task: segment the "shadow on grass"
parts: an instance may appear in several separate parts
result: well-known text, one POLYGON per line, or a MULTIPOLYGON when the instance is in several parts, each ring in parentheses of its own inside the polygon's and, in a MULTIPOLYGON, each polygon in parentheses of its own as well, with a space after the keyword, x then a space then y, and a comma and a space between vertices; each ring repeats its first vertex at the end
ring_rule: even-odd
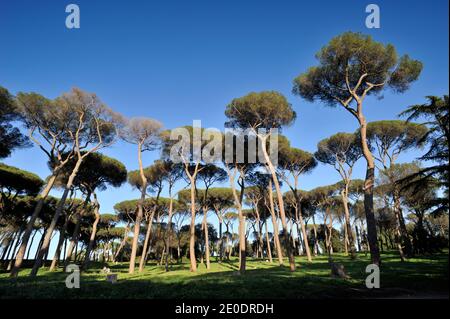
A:
POLYGON ((30 272, 26 269, 17 280, 8 279, 6 274, 0 275, 0 298, 159 298, 175 298, 180 299, 203 298, 311 298, 315 299, 326 298, 362 298, 385 297, 410 294, 421 291, 448 292, 448 254, 436 255, 431 258, 416 258, 404 263, 400 262, 395 254, 385 254, 383 256, 383 266, 381 270, 381 289, 368 290, 365 286, 365 269, 370 260, 363 255, 352 261, 346 256, 338 255, 334 256, 334 261, 344 264, 347 273, 352 277, 348 280, 331 278, 328 263, 326 257, 318 257, 310 264, 301 257, 298 261, 299 268, 294 272, 289 272, 289 267, 270 264, 260 260, 248 260, 248 269, 244 275, 239 275, 237 261, 212 262, 212 271, 208 272, 200 266, 198 273, 189 273, 189 264, 173 264, 171 272, 165 272, 164 267, 150 262, 143 273, 128 274, 128 264, 118 264, 109 266, 118 276, 118 282, 113 284, 106 282, 105 275, 100 273, 102 265, 93 264, 93 268, 82 275, 79 289, 68 289, 65 285, 66 274, 60 271, 54 272, 43 271, 38 277, 31 279, 24 275, 30 272))

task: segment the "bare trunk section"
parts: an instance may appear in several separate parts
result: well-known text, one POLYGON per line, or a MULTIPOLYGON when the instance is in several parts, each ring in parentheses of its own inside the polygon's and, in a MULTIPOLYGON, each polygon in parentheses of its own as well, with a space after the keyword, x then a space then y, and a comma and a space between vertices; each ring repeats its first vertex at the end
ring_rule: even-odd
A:
POLYGON ((341 196, 344 208, 345 218, 345 231, 346 237, 348 240, 348 244, 350 247, 350 253, 351 259, 355 259, 356 257, 356 250, 350 220, 350 214, 348 204, 348 187, 350 186, 346 182, 345 189, 341 192, 341 196))
POLYGON ((171 194, 170 196, 169 208, 168 219, 168 224, 167 222, 168 227, 168 231, 166 243, 166 250, 167 252, 165 262, 165 268, 166 272, 169 271, 169 261, 170 249, 170 245, 172 230, 172 225, 173 205, 173 199, 171 194))
POLYGON ((100 215, 99 210, 100 206, 98 202, 97 197, 95 192, 93 192, 94 202, 94 209, 95 219, 93 224, 92 231, 90 237, 89 243, 87 248, 84 262, 83 267, 84 270, 88 269, 90 261, 90 254, 94 247, 97 230, 97 227, 100 220, 100 215))
MULTIPOLYGON (((358 118, 360 125, 360 131, 362 150, 367 163, 367 168, 364 186, 364 204, 367 223, 367 235, 371 256, 372 263, 381 266, 381 259, 377 239, 376 221, 375 221, 373 197, 374 177, 374 168, 375 168, 373 156, 367 144, 367 133, 366 135, 367 125, 366 120, 362 113, 358 111, 358 118)), ((360 101, 358 104, 358 110, 363 109, 360 101)))
POLYGON ((123 240, 122 240, 120 245, 115 253, 113 257, 113 262, 116 262, 116 260, 120 252, 123 248, 125 245, 128 238, 128 234, 130 230, 129 223, 127 223, 126 228, 125 226, 124 233, 123 240))
POLYGON ((26 229, 22 238, 22 242, 19 248, 18 252, 16 256, 14 265, 11 270, 10 277, 17 277, 17 276, 22 265, 27 245, 35 223, 42 209, 44 202, 52 188, 56 179, 58 172, 54 171, 47 183, 45 187, 39 195, 39 199, 31 217, 27 224, 26 229))
POLYGON ((266 139, 262 139, 261 144, 263 153, 273 180, 276 191, 279 207, 279 209, 282 225, 284 232, 284 238, 286 250, 289 258, 290 268, 291 272, 295 271, 296 266, 295 265, 295 261, 292 249, 289 240, 289 235, 287 225, 286 216, 284 208, 284 203, 283 198, 275 168, 271 162, 266 148, 266 139))
POLYGON ((206 267, 209 271, 210 267, 210 258, 209 239, 208 229, 207 220, 207 213, 208 209, 207 207, 203 207, 203 211, 204 215, 203 220, 203 224, 205 240, 205 251, 206 267))
POLYGON ((190 271, 192 272, 196 272, 197 270, 197 265, 195 253, 195 219, 196 215, 195 198, 195 178, 191 178, 191 213, 190 234, 189 254, 190 262, 190 271))
MULTIPOLYGON (((78 245, 78 238, 81 225, 80 226, 81 219, 85 212, 88 204, 90 200, 91 193, 89 192, 88 192, 84 201, 82 209, 75 216, 75 227, 73 232, 72 235, 67 252, 67 256, 65 257, 64 266, 64 271, 71 260, 72 256, 78 245)), ((75 252, 75 258, 76 256, 76 250, 75 252)))
POLYGON ((139 272, 142 272, 146 263, 148 257, 149 243, 152 228, 154 216, 156 210, 156 206, 152 211, 149 217, 147 224, 147 229, 145 238, 144 243, 142 256, 140 260, 139 267, 139 272))
MULTIPOLYGON (((399 193, 397 189, 394 189, 394 194, 393 198, 394 202, 394 211, 396 218, 396 229, 399 243, 398 246, 399 252, 403 262, 406 256, 411 257, 413 253, 412 244, 407 232, 407 231, 403 217, 402 212, 399 193), (403 250, 402 243, 404 246, 404 252, 403 250)), ((395 180, 390 182, 395 183, 395 180)), ((393 186, 396 188, 398 186, 393 186)))
MULTIPOLYGON (((239 197, 236 192, 235 183, 235 179, 237 168, 235 168, 233 173, 230 172, 229 168, 227 168, 228 174, 230 178, 230 184, 235 202, 238 211, 239 223, 239 255, 240 265, 239 270, 240 274, 244 274, 246 269, 246 252, 245 223, 245 219, 242 210, 242 201, 244 188, 243 187, 243 181, 241 187, 241 193, 239 197)), ((239 177, 243 179, 242 175, 239 177)))
POLYGON ((60 231, 59 238, 57 246, 51 265, 49 270, 53 272, 56 268, 60 259, 60 256, 63 244, 65 237, 65 233, 67 229, 68 224, 70 220, 70 218, 68 215, 61 230, 60 231))
POLYGON ((147 187, 147 180, 145 176, 143 167, 142 158, 142 143, 138 143, 138 157, 139 169, 141 180, 141 195, 140 199, 138 203, 138 212, 135 221, 134 230, 134 234, 130 259, 129 270, 128 272, 131 274, 134 273, 135 267, 135 261, 137 252, 140 229, 141 224, 143 217, 143 208, 145 200, 147 187))
POLYGON ((272 189, 272 182, 271 180, 269 181, 268 190, 269 196, 270 210, 273 226, 273 232, 275 247, 277 251, 277 256, 279 263, 280 266, 283 265, 283 256, 281 248, 281 246, 279 238, 279 232, 277 218, 276 218, 274 205, 272 189))
POLYGON ((267 222, 265 222, 265 227, 266 239, 267 249, 267 253, 269 260, 270 263, 274 262, 273 261, 272 257, 271 248, 269 237, 268 231, 267 222))
POLYGON ((317 228, 316 226, 314 214, 312 215, 313 225, 314 241, 314 255, 317 256, 318 252, 318 245, 317 232, 317 228))
POLYGON ((68 195, 71 188, 72 188, 73 182, 77 174, 79 169, 82 162, 82 157, 79 157, 70 175, 66 185, 62 196, 58 203, 55 213, 45 235, 43 243, 35 262, 32 270, 30 274, 31 277, 35 277, 38 271, 41 266, 44 256, 47 254, 52 236, 58 220, 61 214, 68 195))

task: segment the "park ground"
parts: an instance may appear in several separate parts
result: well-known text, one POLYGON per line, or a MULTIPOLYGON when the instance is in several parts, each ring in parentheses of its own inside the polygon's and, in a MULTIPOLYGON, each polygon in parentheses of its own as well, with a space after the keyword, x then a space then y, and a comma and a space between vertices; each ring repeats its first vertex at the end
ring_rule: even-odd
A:
POLYGON ((326 256, 318 256, 309 264, 304 256, 296 259, 298 269, 291 274, 287 262, 281 267, 263 260, 248 259, 246 275, 238 275, 238 259, 219 263, 212 257, 211 269, 207 271, 204 265, 199 264, 197 273, 190 273, 188 259, 181 264, 174 264, 169 272, 154 263, 149 263, 143 273, 128 274, 128 263, 109 264, 110 270, 118 275, 118 281, 114 283, 107 282, 105 274, 101 272, 104 264, 93 264, 90 270, 81 274, 80 289, 67 289, 65 283, 67 275, 60 270, 52 273, 43 268, 37 277, 32 279, 27 276, 29 269, 24 269, 16 280, 9 279, 7 272, 0 272, 0 298, 98 298, 107 299, 146 298, 166 298, 183 299, 206 298, 306 298, 310 299, 335 298, 449 298, 449 284, 448 251, 439 254, 419 256, 402 263, 395 252, 387 252, 383 254, 379 289, 369 289, 365 287, 366 267, 370 262, 368 255, 360 254, 354 262, 347 256, 340 254, 333 255, 334 261, 343 264, 350 279, 333 278, 330 274, 330 269, 326 256))

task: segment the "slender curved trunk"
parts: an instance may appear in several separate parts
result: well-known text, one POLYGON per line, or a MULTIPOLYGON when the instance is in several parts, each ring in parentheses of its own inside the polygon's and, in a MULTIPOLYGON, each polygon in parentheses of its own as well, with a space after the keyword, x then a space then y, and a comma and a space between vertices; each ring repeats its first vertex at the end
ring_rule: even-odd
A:
POLYGON ((185 165, 185 170, 188 177, 190 181, 191 209, 190 235, 189 247, 190 269, 191 272, 197 272, 197 263, 195 253, 195 227, 196 207, 195 203, 196 203, 195 199, 196 191, 196 178, 198 170, 199 163, 196 163, 194 173, 190 174, 188 167, 188 165, 185 165))
MULTIPOLYGON (((91 193, 88 191, 82 208, 75 216, 76 221, 75 222, 75 227, 73 232, 72 235, 67 252, 67 256, 65 257, 64 266, 64 271, 70 262, 75 249, 77 248, 78 244, 78 238, 80 230, 81 225, 80 224, 85 211, 90 200, 91 193)), ((76 251, 75 253, 75 258, 76 256, 76 251)))
POLYGON ((5 240, 6 240, 6 244, 4 247, 2 254, 1 260, 4 261, 6 260, 9 253, 10 248, 15 240, 16 232, 12 232, 5 240))
MULTIPOLYGON (((143 167, 142 158, 142 143, 138 143, 138 157, 139 169, 141 181, 141 196, 138 202, 138 210, 137 215, 135 221, 134 230, 134 234, 130 259, 129 270, 128 272, 131 274, 134 273, 135 267, 135 261, 137 252, 139 235, 140 231, 141 224, 143 217, 143 208, 145 200, 147 187, 147 180, 145 176, 143 167)), ((142 255, 144 255, 144 251, 142 255)))
POLYGON ((239 235, 239 261, 240 265, 239 270, 240 274, 244 274, 246 269, 246 248, 245 223, 245 219, 242 210, 242 202, 244 190, 243 177, 244 176, 240 176, 241 182, 241 192, 239 197, 236 192, 235 183, 235 178, 237 169, 235 166, 233 173, 230 172, 229 168, 227 168, 228 173, 231 187, 236 206, 238 211, 239 223, 239 229, 238 227, 239 235))
POLYGON ((267 253, 269 260, 270 264, 271 263, 273 262, 271 250, 271 246, 269 238, 267 223, 267 221, 263 224, 265 224, 266 242, 267 246, 267 253))
MULTIPOLYGON (((394 211, 396 218, 396 226, 399 237, 399 239, 404 246, 404 252, 400 243, 399 247, 399 251, 402 257, 402 262, 404 259, 404 255, 411 257, 413 254, 412 244, 408 234, 403 216, 401 206, 400 200, 400 196, 397 189, 395 189, 393 198, 394 202, 394 211)), ((393 186, 396 188, 398 187, 393 186)))
POLYGON ((47 183, 45 187, 42 191, 38 197, 39 199, 31 217, 27 224, 26 229, 22 238, 22 241, 15 259, 14 265, 11 270, 10 277, 17 277, 19 271, 22 266, 23 260, 30 236, 33 230, 34 225, 42 209, 44 202, 54 185, 58 172, 57 170, 54 170, 47 183))
POLYGON ((59 233, 59 238, 57 246, 51 265, 49 270, 52 271, 54 271, 55 270, 60 259, 60 256, 63 244, 65 237, 65 235, 70 218, 71 217, 66 217, 64 224, 59 233))
MULTIPOLYGON (((379 266, 381 265, 381 259, 377 239, 377 235, 376 222, 374 212, 373 194, 374 190, 374 172, 375 168, 373 156, 368 146, 367 139, 367 125, 366 120, 361 111, 358 111, 358 118, 360 125, 360 135, 363 154, 367 163, 367 168, 364 186, 364 203, 367 225, 367 235, 371 257, 371 262, 379 266)), ((362 104, 358 101, 358 110, 362 110, 362 104)))
POLYGON ((30 274, 31 277, 35 277, 43 261, 44 256, 47 254, 55 227, 64 207, 66 200, 71 188, 72 188, 73 182, 77 174, 79 169, 82 162, 82 157, 79 157, 70 175, 66 185, 62 196, 58 203, 55 213, 45 235, 43 243, 36 260, 32 270, 30 274))
POLYGON ((98 202, 97 197, 95 192, 93 192, 94 202, 94 209, 95 219, 93 224, 92 231, 90 237, 89 243, 87 247, 85 258, 83 265, 84 270, 88 269, 90 261, 90 254, 94 247, 97 230, 97 227, 100 220, 100 215, 99 210, 100 206, 98 202))
POLYGON ((229 261, 231 256, 230 251, 231 251, 230 246, 230 242, 229 238, 231 234, 230 235, 229 228, 229 222, 227 222, 226 223, 225 222, 227 235, 226 240, 226 244, 227 260, 229 261))
POLYGON ((116 260, 120 252, 123 248, 125 245, 128 238, 128 234, 130 230, 129 224, 128 222, 124 230, 124 234, 123 239, 120 244, 117 250, 114 254, 113 258, 113 262, 116 262, 116 260))
POLYGON ((329 260, 331 260, 331 256, 333 253, 332 241, 333 221, 331 213, 329 208, 327 206, 324 222, 326 238, 326 243, 329 260))
POLYGON ((143 251, 142 256, 140 260, 139 267, 139 272, 142 272, 146 263, 148 256, 149 244, 151 233, 153 223, 154 215, 156 210, 156 206, 155 206, 152 211, 149 217, 147 224, 147 229, 143 247, 143 251))
POLYGON ((263 253, 263 245, 262 230, 262 226, 260 218, 259 209, 257 203, 255 206, 256 220, 256 222, 258 226, 258 247, 259 245, 258 250, 260 252, 261 258, 262 259, 264 258, 263 253))
POLYGON ((345 232, 348 242, 349 247, 350 245, 350 253, 351 259, 355 259, 356 257, 356 249, 350 221, 350 214, 348 204, 348 187, 350 186, 346 182, 345 189, 341 192, 341 196, 344 208, 345 218, 345 232))
POLYGON ((196 272, 197 270, 197 263, 195 253, 195 219, 196 215, 195 198, 195 179, 191 179, 191 213, 190 234, 189 254, 190 262, 190 271, 192 272, 196 272))
POLYGON ((222 227, 223 221, 222 217, 219 217, 219 236, 220 240, 219 245, 219 262, 221 263, 223 259, 223 247, 224 249, 223 240, 222 227))
POLYGON ((355 222, 355 230, 357 242, 358 250, 360 252, 362 251, 361 242, 358 226, 356 224, 356 220, 355 222))
POLYGON ((316 257, 319 251, 318 246, 317 232, 317 228, 316 226, 314 214, 312 215, 313 225, 314 241, 314 254, 316 257))
POLYGON ((33 233, 32 238, 31 236, 31 241, 30 241, 26 256, 25 260, 26 258, 28 261, 30 253, 32 245, 33 245, 34 239, 36 235, 37 231, 36 229, 33 233))
POLYGON ((296 267, 295 265, 295 261, 292 249, 289 240, 289 236, 284 206, 284 202, 281 190, 276 171, 273 165, 267 152, 266 145, 266 139, 264 138, 261 142, 263 154, 272 177, 274 184, 277 196, 279 207, 280 216, 284 233, 284 238, 286 250, 289 258, 290 267, 290 271, 294 272, 296 267))
POLYGON ((283 256, 281 248, 281 246, 279 238, 279 231, 277 219, 275 213, 275 212, 272 189, 272 182, 271 180, 269 181, 268 190, 269 196, 270 210, 273 226, 273 235, 274 239, 275 247, 277 251, 277 255, 278 261, 280 266, 283 265, 283 256))
POLYGON ((165 269, 167 273, 169 270, 169 265, 170 245, 172 231, 172 228, 171 223, 172 225, 173 205, 173 199, 171 194, 170 197, 169 207, 168 218, 168 224, 167 222, 168 227, 168 231, 166 243, 166 253, 167 251, 165 262, 165 269))
POLYGON ((11 254, 10 260, 8 264, 7 271, 10 271, 13 265, 14 257, 16 253, 16 251, 21 241, 21 236, 24 231, 23 226, 19 231, 17 237, 17 239, 11 254))
POLYGON ((207 219, 207 213, 208 209, 207 207, 203 207, 203 211, 204 215, 203 220, 203 224, 205 240, 205 251, 206 267, 209 271, 210 267, 210 257, 209 238, 208 228, 207 219))
MULTIPOLYGON (((301 210, 301 205, 299 200, 297 200, 297 204, 295 208, 296 217, 298 217, 298 222, 300 225, 303 238, 304 247, 306 252, 308 262, 312 262, 311 250, 310 250, 305 223, 303 217, 301 210)), ((295 193, 297 192, 295 189, 295 193)), ((300 241, 300 236, 299 239, 300 241)))

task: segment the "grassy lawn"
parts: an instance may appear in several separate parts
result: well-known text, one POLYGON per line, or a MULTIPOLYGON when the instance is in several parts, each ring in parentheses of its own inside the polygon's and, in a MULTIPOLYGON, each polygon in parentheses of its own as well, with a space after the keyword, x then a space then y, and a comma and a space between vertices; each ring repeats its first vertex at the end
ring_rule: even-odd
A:
POLYGON ((218 263, 212 258, 211 270, 207 272, 204 265, 200 265, 197 273, 190 273, 188 263, 172 266, 172 271, 166 273, 163 267, 152 264, 148 264, 144 272, 131 275, 127 273, 128 264, 109 265, 113 272, 118 274, 118 282, 113 284, 106 282, 105 275, 100 272, 102 265, 93 265, 92 269, 82 274, 80 289, 68 289, 65 285, 66 274, 61 271, 49 272, 43 269, 35 279, 28 278, 29 269, 22 270, 18 279, 10 280, 6 272, 0 273, 0 298, 183 298, 187 299, 194 298, 363 298, 448 296, 448 250, 445 253, 411 259, 405 263, 400 262, 396 253, 384 253, 381 271, 381 289, 366 289, 365 284, 365 268, 369 262, 369 256, 359 255, 357 261, 352 261, 346 256, 338 254, 334 256, 335 261, 344 264, 347 273, 351 278, 347 280, 332 278, 326 257, 322 256, 316 258, 309 264, 304 257, 297 258, 298 270, 292 274, 287 267, 279 267, 275 262, 271 264, 265 261, 248 259, 246 275, 237 275, 238 263, 236 259, 229 262, 218 263))

